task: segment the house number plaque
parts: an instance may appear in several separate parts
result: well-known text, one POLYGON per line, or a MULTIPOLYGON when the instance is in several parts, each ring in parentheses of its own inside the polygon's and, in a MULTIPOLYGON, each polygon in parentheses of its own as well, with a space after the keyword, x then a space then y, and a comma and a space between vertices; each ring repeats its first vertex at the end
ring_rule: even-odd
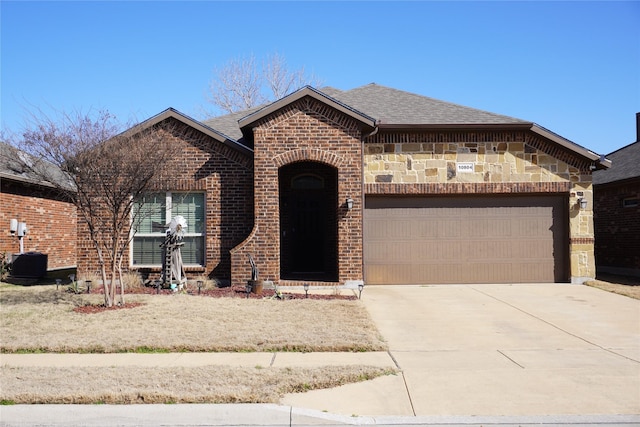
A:
POLYGON ((466 162, 462 163, 457 163, 457 172, 460 173, 473 173, 474 171, 474 163, 469 162, 466 162))

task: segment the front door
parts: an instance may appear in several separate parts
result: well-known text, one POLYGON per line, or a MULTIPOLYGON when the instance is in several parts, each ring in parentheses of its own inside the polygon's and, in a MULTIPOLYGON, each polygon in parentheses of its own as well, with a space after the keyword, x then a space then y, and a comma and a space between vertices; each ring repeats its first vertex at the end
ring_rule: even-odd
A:
POLYGON ((325 266, 324 259, 324 244, 326 224, 326 201, 322 191, 302 191, 298 190, 290 192, 290 202, 288 206, 289 226, 287 232, 290 239, 286 244, 292 248, 290 269, 292 273, 298 273, 317 274, 324 273, 325 266))
POLYGON ((334 168, 317 163, 305 162, 284 166, 279 173, 280 185, 280 247, 281 279, 332 281, 337 280, 337 234, 336 207, 337 174, 334 168))

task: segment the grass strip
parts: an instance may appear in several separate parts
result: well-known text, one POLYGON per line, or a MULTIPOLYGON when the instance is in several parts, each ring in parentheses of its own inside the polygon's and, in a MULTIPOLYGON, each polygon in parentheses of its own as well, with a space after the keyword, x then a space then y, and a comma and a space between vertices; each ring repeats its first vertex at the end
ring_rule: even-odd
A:
POLYGON ((277 403, 284 394, 336 387, 345 384, 369 380, 384 375, 396 374, 394 370, 369 366, 329 366, 314 368, 281 368, 208 366, 193 368, 181 367, 159 368, 131 367, 79 367, 63 368, 41 367, 5 367, 0 372, 1 393, 0 400, 4 404, 90 404, 213 403, 277 403))

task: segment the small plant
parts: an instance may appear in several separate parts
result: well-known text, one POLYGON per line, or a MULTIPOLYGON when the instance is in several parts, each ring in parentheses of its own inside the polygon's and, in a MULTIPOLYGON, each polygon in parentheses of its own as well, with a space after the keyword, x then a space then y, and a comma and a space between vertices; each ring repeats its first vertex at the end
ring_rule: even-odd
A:
POLYGON ((219 282, 217 279, 208 277, 203 275, 201 275, 189 280, 188 285, 191 291, 197 293, 198 290, 203 291, 210 289, 214 289, 219 287, 219 282), (200 289, 197 288, 200 283, 200 289))
POLYGON ((10 259, 11 257, 9 253, 0 253, 0 280, 4 280, 8 276, 10 269, 10 259))
POLYGON ((67 288, 67 292, 77 294, 81 293, 81 292, 78 286, 78 282, 73 275, 71 275, 69 276, 71 281, 69 287, 67 288))
POLYGON ((144 287, 144 283, 139 273, 130 271, 122 274, 122 278, 124 289, 130 290, 143 289, 144 287))

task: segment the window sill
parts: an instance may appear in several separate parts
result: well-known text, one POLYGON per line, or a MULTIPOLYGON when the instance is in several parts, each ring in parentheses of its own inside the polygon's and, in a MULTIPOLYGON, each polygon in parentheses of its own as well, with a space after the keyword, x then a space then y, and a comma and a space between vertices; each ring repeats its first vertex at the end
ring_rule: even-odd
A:
MULTIPOLYGON (((141 270, 145 270, 153 272, 162 272, 162 266, 152 265, 134 265, 129 267, 133 271, 141 270)), ((196 272, 204 272, 206 269, 206 267, 201 265, 186 265, 183 267, 185 271, 196 272)))

